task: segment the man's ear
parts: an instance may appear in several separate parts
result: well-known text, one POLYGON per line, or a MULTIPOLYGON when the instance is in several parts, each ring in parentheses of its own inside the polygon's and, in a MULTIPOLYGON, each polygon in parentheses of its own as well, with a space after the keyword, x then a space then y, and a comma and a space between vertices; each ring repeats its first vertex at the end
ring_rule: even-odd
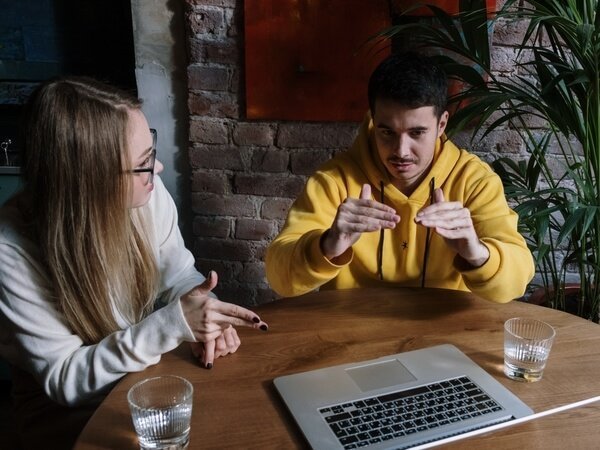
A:
POLYGON ((449 115, 448 111, 444 111, 440 117, 438 121, 438 137, 442 135, 444 132, 448 122, 449 115))

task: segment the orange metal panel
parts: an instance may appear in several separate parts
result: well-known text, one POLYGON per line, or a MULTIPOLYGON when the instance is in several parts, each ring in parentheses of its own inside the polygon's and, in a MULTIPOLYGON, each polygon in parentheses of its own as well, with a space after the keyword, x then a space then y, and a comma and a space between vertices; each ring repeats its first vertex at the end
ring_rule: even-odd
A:
POLYGON ((376 45, 366 42, 369 38, 392 24, 388 0, 245 0, 245 54, 246 114, 249 119, 267 119, 321 121, 360 121, 368 109, 367 94, 367 84, 369 76, 378 63, 390 53, 388 43, 376 45))

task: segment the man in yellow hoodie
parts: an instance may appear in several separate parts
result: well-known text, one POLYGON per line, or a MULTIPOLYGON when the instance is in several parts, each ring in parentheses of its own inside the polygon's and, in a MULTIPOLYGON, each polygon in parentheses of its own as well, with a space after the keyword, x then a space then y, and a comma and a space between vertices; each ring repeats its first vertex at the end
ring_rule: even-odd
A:
POLYGON ((500 178, 479 158, 455 146, 444 134, 448 118, 446 109, 447 83, 445 74, 427 58, 413 53, 391 55, 378 66, 369 79, 368 93, 370 110, 351 148, 326 163, 309 178, 303 192, 293 205, 281 233, 270 245, 266 258, 267 277, 274 290, 284 296, 296 296, 315 289, 342 289, 372 286, 421 286, 471 291, 491 301, 507 302, 523 295, 534 274, 533 258, 517 228, 518 216, 508 207, 500 178))

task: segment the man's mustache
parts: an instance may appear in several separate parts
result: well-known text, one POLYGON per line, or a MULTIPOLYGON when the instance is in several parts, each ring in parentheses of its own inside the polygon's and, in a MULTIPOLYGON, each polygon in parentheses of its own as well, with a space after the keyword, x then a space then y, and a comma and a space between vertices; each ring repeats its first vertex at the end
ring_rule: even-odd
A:
POLYGON ((411 158, 401 158, 391 157, 387 159, 387 161, 393 164, 407 164, 412 163, 413 165, 417 161, 411 158))

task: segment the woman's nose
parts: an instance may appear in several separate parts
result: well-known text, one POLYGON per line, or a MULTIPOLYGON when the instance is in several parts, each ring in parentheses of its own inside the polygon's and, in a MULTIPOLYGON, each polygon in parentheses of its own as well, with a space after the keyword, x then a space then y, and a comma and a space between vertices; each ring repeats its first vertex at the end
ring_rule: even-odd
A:
POLYGON ((154 172, 155 174, 159 174, 163 171, 164 167, 162 163, 157 159, 155 163, 154 172))

